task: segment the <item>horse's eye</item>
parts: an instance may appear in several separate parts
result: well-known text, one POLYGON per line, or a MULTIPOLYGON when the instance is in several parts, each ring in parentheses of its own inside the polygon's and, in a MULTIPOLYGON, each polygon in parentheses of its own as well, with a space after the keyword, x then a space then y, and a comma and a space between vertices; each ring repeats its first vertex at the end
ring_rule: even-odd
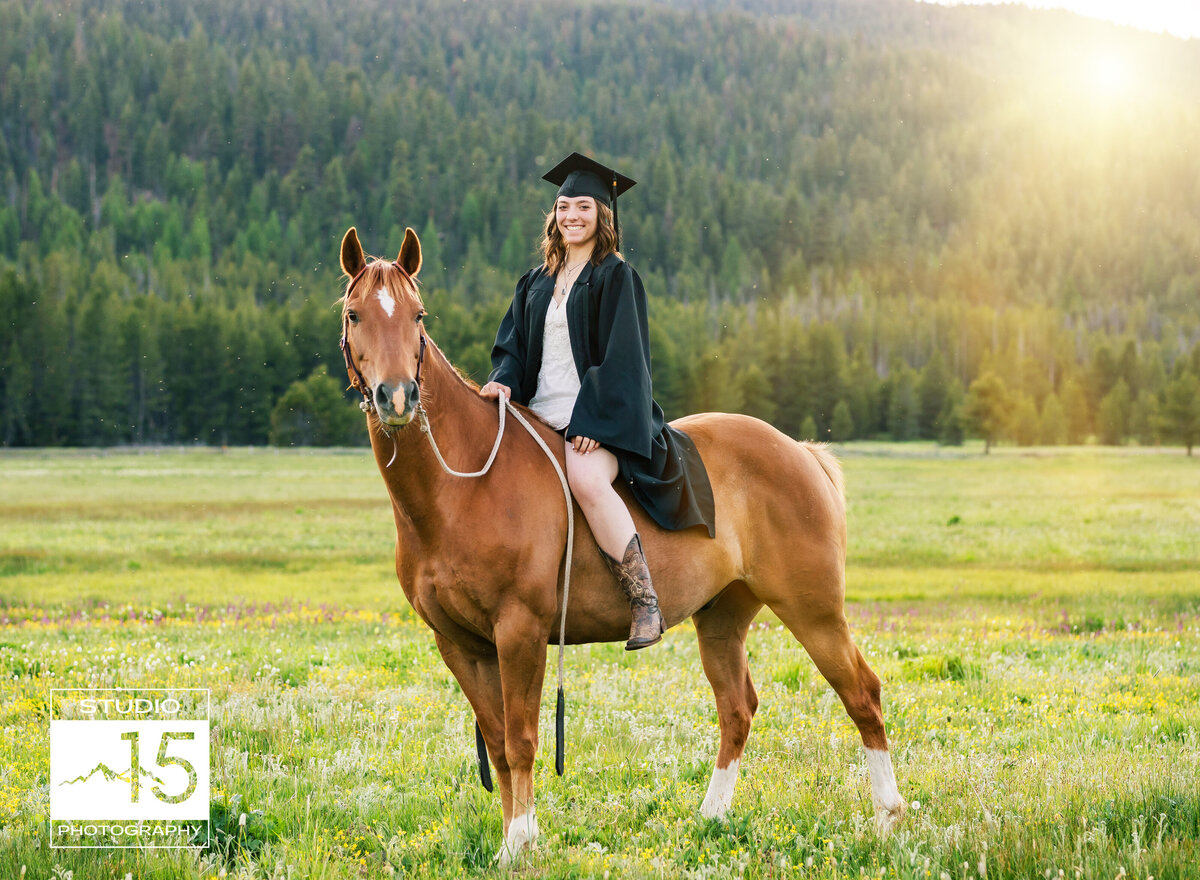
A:
POLYGON ((352 324, 357 324, 359 320, 357 313, 353 310, 348 310, 347 315, 348 321, 352 324))
POLYGON ((420 323, 424 319, 428 317, 428 313, 423 311, 419 311, 416 316, 416 322, 420 323))

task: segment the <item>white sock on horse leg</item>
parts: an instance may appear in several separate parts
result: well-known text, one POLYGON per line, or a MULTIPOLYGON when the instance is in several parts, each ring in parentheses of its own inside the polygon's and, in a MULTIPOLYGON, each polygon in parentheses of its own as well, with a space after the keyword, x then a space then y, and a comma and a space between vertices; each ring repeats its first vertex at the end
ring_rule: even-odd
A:
POLYGON ((531 847, 540 834, 534 808, 530 808, 527 812, 512 819, 506 839, 496 857, 497 862, 502 866, 508 866, 527 846, 531 847))
POLYGON ((876 812, 876 820, 883 830, 890 830, 890 825, 901 818, 905 803, 899 793, 889 751, 865 748, 866 761, 870 772, 873 800, 876 812))
POLYGON ((710 782, 708 789, 700 810, 703 817, 708 819, 717 818, 723 818, 731 804, 737 777, 740 758, 730 762, 728 766, 723 769, 715 767, 710 782))

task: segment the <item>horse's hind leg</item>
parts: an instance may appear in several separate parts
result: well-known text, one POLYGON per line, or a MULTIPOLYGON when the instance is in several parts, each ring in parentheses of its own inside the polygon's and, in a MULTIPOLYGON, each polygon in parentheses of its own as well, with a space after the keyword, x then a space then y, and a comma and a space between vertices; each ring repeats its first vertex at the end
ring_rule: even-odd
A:
POLYGON ((757 695, 749 673, 745 643, 748 627, 762 605, 740 581, 725 588, 713 605, 693 615, 704 671, 714 691, 720 728, 720 745, 711 780, 700 813, 706 818, 722 818, 731 804, 739 765, 758 703, 757 695))
POLYGON ((880 679, 869 667, 851 638, 848 625, 841 609, 820 612, 789 603, 790 607, 772 607, 809 653, 819 670, 837 693, 860 732, 870 773, 877 828, 885 835, 903 816, 907 806, 897 787, 882 716, 880 679))

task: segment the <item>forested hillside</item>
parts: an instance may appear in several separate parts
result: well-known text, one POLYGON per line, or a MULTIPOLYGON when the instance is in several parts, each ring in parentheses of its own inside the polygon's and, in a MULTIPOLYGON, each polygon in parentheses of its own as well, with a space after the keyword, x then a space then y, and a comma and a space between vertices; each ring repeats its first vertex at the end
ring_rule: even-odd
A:
POLYGON ((994 8, 950 9, 898 0, 627 3, 527 0, 499 4, 204 0, 161 3, 0 0, 0 444, 333 442, 363 435, 360 420, 309 418, 345 380, 339 353, 337 242, 352 223, 370 251, 395 256, 406 224, 419 230, 425 250, 424 290, 431 336, 476 380, 485 377, 490 341, 554 193, 539 175, 573 148, 589 151, 640 181, 621 202, 622 247, 650 289, 656 394, 670 418, 701 409, 741 410, 768 418, 788 433, 822 437, 960 438, 963 429, 1024 442, 1188 442, 1200 428, 1200 166, 1194 154, 1200 139, 1200 45, 1049 13, 994 8))

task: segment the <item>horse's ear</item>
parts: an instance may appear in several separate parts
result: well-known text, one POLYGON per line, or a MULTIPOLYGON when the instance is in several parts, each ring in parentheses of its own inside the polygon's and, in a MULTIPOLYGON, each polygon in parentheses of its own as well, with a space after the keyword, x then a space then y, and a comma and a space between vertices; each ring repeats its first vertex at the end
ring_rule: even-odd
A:
POLYGON ((357 235, 356 228, 352 226, 346 232, 341 244, 340 253, 340 261, 341 267, 346 275, 353 278, 365 267, 365 259, 362 247, 357 235))
POLYGON ((421 246, 416 232, 410 227, 406 227, 404 239, 396 262, 400 265, 409 276, 416 277, 420 270, 422 263, 421 246))

